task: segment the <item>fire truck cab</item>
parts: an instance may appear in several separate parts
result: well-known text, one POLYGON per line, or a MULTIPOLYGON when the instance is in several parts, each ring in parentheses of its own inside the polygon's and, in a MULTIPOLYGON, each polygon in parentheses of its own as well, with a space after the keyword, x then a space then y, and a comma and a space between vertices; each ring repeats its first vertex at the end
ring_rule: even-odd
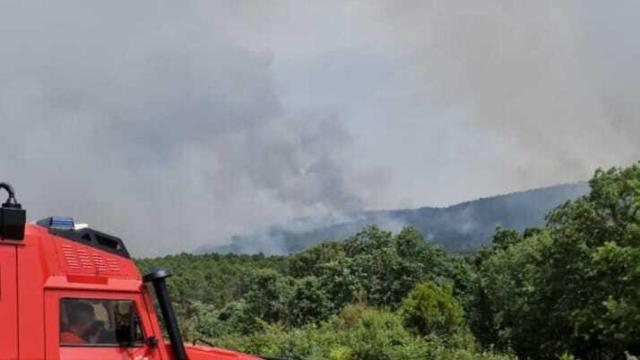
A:
POLYGON ((248 360, 261 358, 211 347, 184 345, 164 282, 170 274, 166 271, 159 270, 142 277, 130 256, 122 240, 114 236, 86 227, 77 226, 71 218, 53 217, 26 224, 26 212, 16 200, 13 190, 8 184, 0 183, 0 188, 9 192, 9 198, 0 209, 0 359, 40 359, 81 360, 91 359, 112 360, 227 359, 248 360), (154 293, 162 315, 165 330, 170 340, 165 339, 154 305, 154 293))

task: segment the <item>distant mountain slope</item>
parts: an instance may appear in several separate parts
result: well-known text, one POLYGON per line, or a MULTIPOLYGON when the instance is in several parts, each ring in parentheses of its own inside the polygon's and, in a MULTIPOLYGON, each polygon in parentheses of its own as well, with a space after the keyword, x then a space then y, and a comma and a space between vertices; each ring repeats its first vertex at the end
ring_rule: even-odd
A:
POLYGON ((342 239, 358 231, 365 226, 375 224, 386 229, 396 231, 407 225, 415 226, 429 241, 440 244, 446 249, 452 251, 469 251, 489 242, 497 226, 519 230, 542 224, 547 211, 566 201, 574 199, 588 192, 588 183, 579 183, 553 186, 470 201, 443 208, 425 207, 414 209, 379 211, 368 211, 353 215, 346 219, 320 218, 308 218, 296 219, 287 224, 271 226, 267 231, 252 234, 235 236, 229 245, 212 247, 206 246, 197 250, 198 253, 211 252, 230 253, 250 253, 283 254, 296 252, 324 240, 342 239))

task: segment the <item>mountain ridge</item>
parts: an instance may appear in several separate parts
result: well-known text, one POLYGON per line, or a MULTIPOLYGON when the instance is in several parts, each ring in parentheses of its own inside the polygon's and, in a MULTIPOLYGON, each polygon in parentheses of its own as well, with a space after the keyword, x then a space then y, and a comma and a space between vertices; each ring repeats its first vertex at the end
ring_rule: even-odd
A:
POLYGON ((195 253, 250 253, 283 254, 295 253, 324 240, 337 240, 346 238, 368 225, 377 225, 382 228, 396 232, 405 226, 413 226, 423 234, 426 240, 441 245, 448 251, 457 252, 472 251, 489 242, 497 227, 511 228, 522 231, 526 228, 541 225, 547 212, 560 204, 588 193, 589 188, 587 182, 578 182, 544 187, 480 198, 442 207, 425 206, 411 209, 381 210, 364 211, 339 218, 329 216, 316 218, 312 217, 294 219, 284 224, 276 224, 264 230, 248 234, 233 236, 230 244, 215 246, 206 245, 196 249, 195 253))

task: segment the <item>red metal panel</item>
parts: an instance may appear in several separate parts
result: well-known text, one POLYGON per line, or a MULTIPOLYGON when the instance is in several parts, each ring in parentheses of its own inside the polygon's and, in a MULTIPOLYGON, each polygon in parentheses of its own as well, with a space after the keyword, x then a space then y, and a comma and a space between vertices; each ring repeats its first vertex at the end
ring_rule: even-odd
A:
POLYGON ((18 359, 18 350, 17 327, 18 323, 17 314, 17 292, 16 253, 16 247, 13 245, 0 245, 0 356, 3 359, 18 359))
POLYGON ((17 247, 18 291, 18 339, 21 359, 44 359, 45 334, 44 329, 44 301, 43 297, 44 291, 43 286, 47 267, 43 260, 41 236, 30 231, 30 227, 27 225, 24 246, 17 247))
POLYGON ((189 360, 261 360, 262 358, 227 350, 202 346, 188 345, 185 346, 189 360))
POLYGON ((162 335, 163 333, 159 323, 157 314, 155 312, 155 307, 151 295, 148 291, 146 286, 142 284, 141 290, 142 294, 142 302, 144 310, 142 311, 146 313, 146 319, 148 326, 151 331, 150 333, 155 335, 158 341, 158 348, 160 359, 173 359, 173 355, 168 351, 166 341, 162 335))

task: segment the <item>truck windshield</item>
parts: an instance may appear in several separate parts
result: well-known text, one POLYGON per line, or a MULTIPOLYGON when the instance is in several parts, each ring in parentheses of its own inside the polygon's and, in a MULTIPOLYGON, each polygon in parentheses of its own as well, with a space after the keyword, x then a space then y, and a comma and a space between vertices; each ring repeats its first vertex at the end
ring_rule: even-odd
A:
POLYGON ((119 346, 134 347, 143 346, 144 338, 133 301, 129 300, 95 299, 63 298, 60 302, 60 345, 65 346, 97 346, 110 347, 119 346))

